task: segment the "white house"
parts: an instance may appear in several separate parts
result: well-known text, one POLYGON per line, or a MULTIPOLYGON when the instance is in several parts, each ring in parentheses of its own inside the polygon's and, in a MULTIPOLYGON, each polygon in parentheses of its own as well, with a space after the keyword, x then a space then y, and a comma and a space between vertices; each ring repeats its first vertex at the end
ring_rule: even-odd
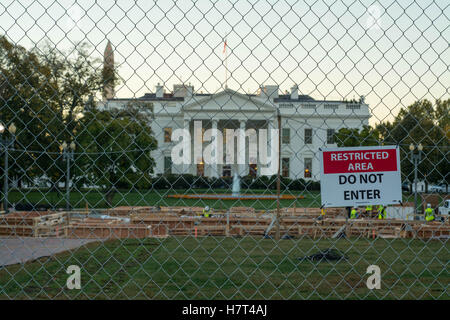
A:
MULTIPOLYGON (((187 129, 194 137, 194 126, 201 124, 203 131, 212 128, 224 133, 224 140, 226 140, 224 129, 270 129, 278 127, 277 115, 278 109, 281 116, 281 174, 292 179, 301 178, 319 180, 319 148, 336 146, 333 140, 334 132, 344 127, 351 128, 361 128, 369 123, 370 111, 362 96, 359 101, 348 102, 344 101, 316 100, 306 95, 299 95, 298 86, 292 86, 290 93, 280 94, 278 86, 273 85, 261 86, 258 94, 245 94, 229 89, 212 94, 197 93, 191 85, 174 85, 173 91, 165 93, 164 86, 157 84, 154 93, 149 93, 138 99, 116 99, 109 96, 101 103, 103 107, 123 108, 131 101, 151 102, 154 107, 154 120, 151 125, 159 147, 151 153, 156 162, 155 173, 186 173, 214 177, 233 176, 236 171, 240 176, 249 174, 255 176, 261 175, 260 157, 249 158, 249 150, 246 148, 245 164, 225 163, 205 164, 202 157, 194 156, 194 149, 199 146, 191 139, 191 164, 172 164, 171 151, 178 141, 171 141, 171 136, 175 129, 187 129)), ((204 141, 204 148, 212 142, 204 141)), ((223 141, 224 155, 227 142, 223 141)), ((246 147, 250 139, 247 137, 246 147)))

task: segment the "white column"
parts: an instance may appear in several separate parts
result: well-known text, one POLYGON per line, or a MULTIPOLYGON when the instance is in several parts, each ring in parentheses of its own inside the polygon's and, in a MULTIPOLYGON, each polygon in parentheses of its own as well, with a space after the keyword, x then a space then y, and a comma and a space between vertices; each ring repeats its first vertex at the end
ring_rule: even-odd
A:
MULTIPOLYGON (((190 153, 192 148, 191 139, 188 141, 184 141, 183 139, 184 149, 184 150, 188 149, 190 153)), ((190 119, 185 118, 184 121, 184 130, 190 133, 190 119)), ((186 173, 190 173, 190 163, 185 163, 184 161, 183 166, 183 173, 188 174, 186 173)), ((183 158, 185 158, 184 156, 183 158)), ((190 156, 189 158, 191 158, 190 156)))
POLYGON ((219 177, 218 166, 219 159, 218 156, 220 155, 218 143, 218 135, 217 137, 218 129, 218 120, 213 118, 212 123, 212 135, 214 138, 213 144, 214 150, 214 156, 212 160, 211 168, 211 172, 210 176, 213 177, 219 177))
POLYGON ((268 162, 261 171, 262 174, 270 176, 276 174, 277 162, 277 156, 276 152, 273 152, 272 148, 276 148, 277 146, 277 142, 279 142, 275 139, 277 138, 276 131, 274 133, 273 130, 278 127, 276 123, 275 123, 277 120, 276 116, 268 121, 268 129, 267 127, 268 133, 268 158, 267 160, 268 162))
POLYGON ((239 120, 240 124, 239 142, 238 145, 239 147, 237 156, 238 162, 238 173, 241 177, 242 176, 246 175, 246 166, 248 166, 248 162, 246 160, 246 151, 245 136, 246 124, 246 120, 239 120), (241 159, 240 161, 238 160, 241 159))
POLYGON ((272 144, 273 134, 272 130, 275 129, 275 124, 273 119, 270 119, 268 122, 268 151, 269 159, 273 158, 272 157, 272 144))

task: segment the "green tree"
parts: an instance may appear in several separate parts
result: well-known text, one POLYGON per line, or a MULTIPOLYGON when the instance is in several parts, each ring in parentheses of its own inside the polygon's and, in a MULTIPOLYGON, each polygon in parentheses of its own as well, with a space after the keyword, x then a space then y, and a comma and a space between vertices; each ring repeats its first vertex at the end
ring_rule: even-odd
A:
POLYGON ((45 155, 42 160, 53 165, 44 172, 52 182, 52 186, 56 187, 57 182, 63 178, 65 173, 65 164, 61 156, 58 152, 63 141, 70 142, 75 141, 78 133, 83 129, 83 125, 80 120, 83 116, 83 110, 90 97, 98 92, 102 89, 103 76, 101 70, 101 60, 91 57, 90 51, 90 46, 86 43, 78 43, 72 48, 66 52, 62 52, 49 42, 47 42, 36 51, 43 63, 49 71, 46 79, 51 95, 47 102, 47 107, 53 111, 53 115, 46 123, 46 128, 48 135, 52 138, 48 145, 46 150, 54 153, 45 155))
POLYGON ((368 146, 373 146, 380 145, 380 134, 378 130, 373 128, 369 126, 364 126, 361 130, 357 128, 342 128, 335 133, 335 140, 338 147, 345 147, 368 146))
POLYGON ((105 109, 100 110, 94 106, 85 112, 82 122, 85 123, 85 129, 77 136, 77 141, 86 153, 77 160, 79 170, 78 175, 83 177, 88 183, 101 187, 105 195, 106 205, 112 206, 114 196, 119 188, 149 188, 154 166, 154 160, 151 156, 151 151, 156 149, 157 142, 153 135, 151 128, 153 117, 153 105, 148 103, 132 102, 122 109, 105 109))
POLYGON ((12 151, 11 164, 9 175, 20 177, 19 182, 32 179, 39 168, 48 166, 43 153, 52 140, 48 123, 55 113, 47 103, 51 97, 51 90, 47 80, 50 70, 40 59, 39 55, 11 42, 5 36, 0 36, 0 121, 7 126, 11 123, 15 123, 17 130, 15 146, 15 150, 32 150, 38 152, 26 152, 12 151))
MULTIPOLYGON (((42 46, 30 50, 10 42, 5 36, 0 36, 0 121, 7 126, 13 121, 17 127, 17 136, 15 148, 9 174, 19 176, 19 182, 36 178, 47 177, 55 190, 59 181, 64 181, 65 165, 63 161, 60 147, 63 141, 77 141, 77 136, 86 130, 87 121, 82 121, 87 104, 93 105, 93 97, 101 91, 106 83, 110 85, 117 84, 117 80, 115 67, 103 70, 100 60, 92 57, 92 53, 89 46, 85 43, 79 43, 67 51, 60 51, 53 45, 48 42, 42 46)), ((78 147, 78 151, 84 151, 78 147)))
POLYGON ((444 101, 436 100, 434 104, 426 99, 418 101, 407 107, 400 110, 392 123, 389 122, 381 124, 377 127, 381 134, 385 144, 396 144, 400 145, 401 159, 401 163, 403 178, 412 181, 414 176, 413 165, 408 159, 410 151, 408 146, 411 144, 416 145, 421 144, 424 146, 423 157, 418 170, 419 179, 424 179, 428 182, 438 183, 444 180, 448 183, 449 179, 448 173, 450 169, 448 153, 450 148, 448 135, 449 123, 449 99, 444 101))

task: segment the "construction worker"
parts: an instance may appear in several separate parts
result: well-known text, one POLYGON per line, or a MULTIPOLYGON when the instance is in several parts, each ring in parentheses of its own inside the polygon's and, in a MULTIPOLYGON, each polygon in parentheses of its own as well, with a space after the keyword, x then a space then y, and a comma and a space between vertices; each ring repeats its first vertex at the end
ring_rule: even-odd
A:
POLYGON ((357 215, 357 211, 356 207, 353 207, 350 214, 350 219, 356 219, 358 214, 357 215))
POLYGON ((383 205, 379 205, 377 209, 378 213, 378 219, 385 219, 386 217, 386 213, 385 209, 383 205))
POLYGON ((365 213, 367 214, 371 214, 373 210, 373 206, 371 205, 367 205, 365 209, 365 213))
POLYGON ((347 207, 346 208, 348 218, 350 218, 351 214, 351 209, 353 208, 349 206, 347 207))
POLYGON ((206 206, 203 210, 203 215, 204 217, 209 218, 211 214, 211 210, 209 206, 206 206))
POLYGON ((429 203, 428 202, 427 207, 425 211, 425 218, 427 222, 429 222, 435 220, 434 212, 432 208, 431 209, 431 204, 429 203))

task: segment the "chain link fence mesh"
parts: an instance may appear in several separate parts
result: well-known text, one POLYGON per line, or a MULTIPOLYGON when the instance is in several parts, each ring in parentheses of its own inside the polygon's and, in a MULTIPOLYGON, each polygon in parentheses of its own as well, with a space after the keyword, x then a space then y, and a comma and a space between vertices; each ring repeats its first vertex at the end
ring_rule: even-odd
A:
POLYGON ((449 222, 448 218, 449 146, 449 4, 445 1, 321 1, 220 1, 212 2, 82 1, 0 1, 0 101, 2 213, 0 217, 0 298, 5 299, 430 299, 449 299, 449 222), (321 203, 319 150, 326 147, 395 145, 400 148, 403 203, 386 207, 381 218, 376 206, 359 208, 354 220, 348 208, 323 208, 321 203), (260 150, 280 146, 279 166, 272 169, 260 150), (435 221, 425 220, 427 204, 431 204, 435 221), (379 267, 380 282, 371 272, 379 267), (189 152, 177 152, 188 145, 189 152), (259 153, 249 148, 253 142, 259 153), (187 131, 189 139, 180 139, 187 131))

